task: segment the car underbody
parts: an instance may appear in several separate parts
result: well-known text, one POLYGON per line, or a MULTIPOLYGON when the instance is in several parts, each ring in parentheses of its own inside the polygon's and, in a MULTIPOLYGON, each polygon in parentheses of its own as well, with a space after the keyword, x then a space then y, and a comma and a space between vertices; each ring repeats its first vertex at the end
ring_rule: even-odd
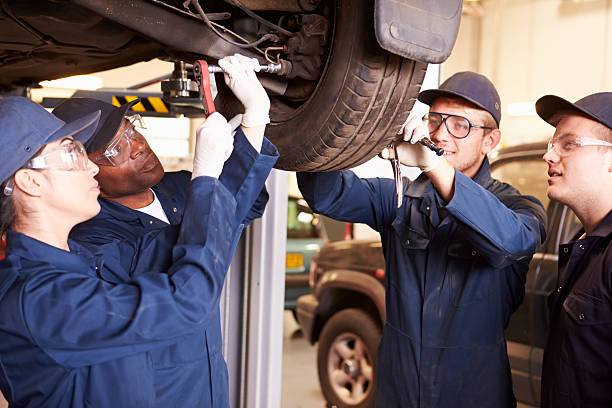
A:
MULTIPOLYGON (((224 56, 239 53, 267 62, 281 64, 281 75, 261 74, 259 78, 271 97, 271 121, 266 134, 277 146, 281 154, 277 167, 288 170, 326 171, 352 167, 369 159, 396 137, 413 104, 425 74, 427 62, 445 58, 454 44, 461 8, 461 0, 446 0, 426 5, 428 15, 450 24, 432 24, 416 13, 415 0, 406 0, 398 12, 389 0, 212 0, 1 0, 0 5, 0 90, 3 95, 25 95, 41 81, 106 70, 156 58, 182 63, 185 68, 199 58, 213 63, 224 56), (401 16, 403 11, 413 17, 411 24, 445 28, 428 36, 415 36, 425 43, 416 48, 416 40, 400 42, 414 32, 425 33, 425 28, 383 21, 391 13, 401 16), (437 49, 437 55, 418 54, 431 49, 437 49)), ((180 106, 186 97, 193 97, 194 90, 182 84, 191 72, 179 69, 165 86, 164 97, 168 103, 180 106)), ((219 92, 216 103, 219 111, 227 115, 237 113, 241 108, 221 80, 217 81, 219 92)))

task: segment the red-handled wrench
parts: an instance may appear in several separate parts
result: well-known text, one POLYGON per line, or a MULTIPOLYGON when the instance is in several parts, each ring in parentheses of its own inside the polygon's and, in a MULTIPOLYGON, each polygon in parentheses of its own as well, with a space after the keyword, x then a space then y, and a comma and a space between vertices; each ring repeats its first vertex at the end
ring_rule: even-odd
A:
POLYGON ((193 65, 194 78, 198 85, 200 98, 205 111, 206 117, 215 112, 214 100, 212 94, 208 64, 203 60, 196 60, 193 65))

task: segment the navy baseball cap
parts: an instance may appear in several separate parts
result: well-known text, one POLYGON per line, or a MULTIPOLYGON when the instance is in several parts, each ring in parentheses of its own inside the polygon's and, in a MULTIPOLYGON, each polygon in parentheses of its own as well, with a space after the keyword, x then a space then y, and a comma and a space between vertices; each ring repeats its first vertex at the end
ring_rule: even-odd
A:
POLYGON ((100 112, 96 110, 75 118, 67 123, 59 119, 38 104, 24 97, 7 97, 0 100, 0 147, 0 154, 3 158, 0 162, 0 181, 4 182, 18 170, 46 144, 70 136, 82 142, 90 137, 98 123, 100 112))
POLYGON ((450 97, 460 97, 470 102, 491 114, 499 127, 501 116, 501 104, 499 95, 494 85, 485 76, 469 71, 465 71, 454 74, 441 84, 438 89, 431 89, 420 92, 418 96, 418 100, 426 104, 431 106, 436 98, 445 96, 450 97))
POLYGON ((538 99, 536 103, 536 111, 540 117, 551 125, 556 127, 560 118, 556 115, 559 111, 566 110, 575 111, 588 117, 604 125, 612 130, 612 92, 602 92, 589 95, 573 103, 554 95, 547 95, 538 99))
POLYGON ((107 146, 117 133, 128 110, 134 105, 140 102, 140 98, 117 107, 101 100, 90 98, 80 98, 76 97, 67 99, 61 103, 53 110, 53 114, 64 121, 74 120, 74 118, 80 117, 91 112, 97 111, 101 112, 100 119, 94 132, 88 140, 83 142, 88 154, 97 151, 107 146))

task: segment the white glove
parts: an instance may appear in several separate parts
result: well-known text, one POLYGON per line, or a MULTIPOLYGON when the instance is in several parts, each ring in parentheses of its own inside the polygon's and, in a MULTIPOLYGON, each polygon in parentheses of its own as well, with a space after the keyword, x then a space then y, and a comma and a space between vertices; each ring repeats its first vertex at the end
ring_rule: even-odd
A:
POLYGON ((192 177, 192 180, 197 177, 202 176, 208 176, 218 178, 222 172, 225 161, 229 158, 232 152, 234 139, 231 127, 223 116, 219 113, 215 112, 208 117, 204 123, 197 128, 192 177))
POLYGON ((270 102, 268 95, 254 73, 260 70, 259 62, 254 58, 249 58, 239 54, 235 54, 232 56, 224 57, 218 61, 219 65, 224 71, 225 82, 240 101, 245 109, 242 120, 243 127, 252 127, 264 125, 270 122, 269 114, 270 102))
POLYGON ((442 158, 433 151, 417 142, 424 137, 429 137, 429 131, 426 123, 420 118, 414 117, 404 124, 402 133, 404 142, 397 145, 398 156, 401 164, 411 167, 417 167, 424 172, 434 169, 440 162, 442 158))

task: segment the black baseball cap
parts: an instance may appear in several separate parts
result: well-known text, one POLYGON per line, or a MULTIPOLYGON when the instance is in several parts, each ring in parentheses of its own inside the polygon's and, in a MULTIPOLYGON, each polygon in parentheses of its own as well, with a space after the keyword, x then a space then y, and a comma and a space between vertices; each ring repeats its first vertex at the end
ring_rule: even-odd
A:
POLYGON ((117 107, 109 103, 97 99, 76 97, 67 99, 61 103, 53 110, 53 114, 63 121, 68 122, 85 115, 91 112, 100 111, 101 115, 97 126, 90 138, 83 142, 88 153, 94 152, 106 147, 114 137, 119 129, 124 118, 130 108, 141 101, 137 99, 117 107))
POLYGON ((491 114, 499 127, 501 116, 501 104, 499 95, 495 87, 489 79, 482 75, 471 71, 465 71, 454 74, 441 84, 438 89, 431 89, 420 92, 418 96, 418 100, 426 104, 431 106, 436 99, 443 96, 452 97, 459 97, 468 101, 491 114))
POLYGON ((602 124, 612 130, 612 92, 602 92, 589 95, 573 103, 554 95, 547 95, 538 99, 536 103, 536 111, 541 118, 553 126, 557 126, 559 119, 556 115, 559 111, 566 110, 575 111, 588 117, 602 124))

